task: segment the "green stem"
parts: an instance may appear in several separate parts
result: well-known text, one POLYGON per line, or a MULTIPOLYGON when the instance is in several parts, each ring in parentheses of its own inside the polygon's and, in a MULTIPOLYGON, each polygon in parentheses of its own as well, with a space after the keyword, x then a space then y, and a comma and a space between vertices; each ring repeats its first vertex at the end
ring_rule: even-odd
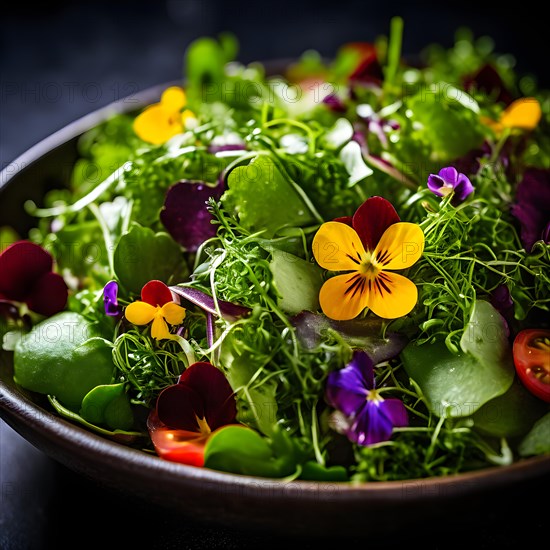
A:
POLYGON ((385 95, 394 87, 397 74, 401 58, 402 41, 403 31, 403 18, 396 16, 391 19, 390 28, 390 33, 388 53, 388 59, 385 73, 384 88, 385 95))
POLYGON ((131 161, 126 163, 113 172, 109 177, 96 187, 88 194, 71 205, 65 205, 44 209, 38 208, 32 200, 25 203, 25 210, 31 215, 38 217, 54 217, 64 214, 77 212, 88 206, 96 200, 115 183, 122 179, 125 172, 129 171, 132 165, 131 161))
POLYGON ((111 279, 115 277, 114 260, 114 243, 112 239, 106 222, 99 208, 95 203, 92 203, 87 206, 97 220, 100 226, 107 254, 110 276, 111 279))

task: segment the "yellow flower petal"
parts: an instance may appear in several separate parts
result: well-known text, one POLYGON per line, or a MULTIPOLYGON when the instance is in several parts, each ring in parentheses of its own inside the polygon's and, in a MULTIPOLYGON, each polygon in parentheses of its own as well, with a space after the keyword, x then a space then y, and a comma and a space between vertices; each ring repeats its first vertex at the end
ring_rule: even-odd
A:
POLYGON ((368 306, 374 313, 380 317, 388 319, 394 319, 406 315, 413 309, 417 302, 418 296, 418 291, 416 285, 404 276, 395 273, 382 271, 378 274, 373 284, 373 290, 368 296, 368 306))
POLYGON ((504 128, 501 123, 490 118, 485 116, 481 116, 480 118, 480 122, 491 129, 497 134, 501 132, 504 128))
POLYGON ((186 96, 185 92, 182 88, 175 86, 167 88, 162 94, 161 99, 161 104, 168 110, 173 112, 177 112, 181 110, 186 104, 186 96))
POLYGON ((170 339, 171 337, 166 321, 163 319, 162 314, 158 313, 156 314, 151 329, 151 336, 157 340, 166 339, 170 339))
POLYGON ((162 144, 175 135, 182 132, 183 127, 178 113, 171 113, 161 104, 154 104, 144 110, 141 114, 136 117, 133 127, 136 134, 143 140, 156 145, 162 144))
POLYGON ((508 107, 506 109, 501 116, 500 123, 503 127, 512 128, 517 128, 527 130, 532 130, 537 126, 541 118, 542 114, 541 108, 539 102, 534 98, 523 98, 515 101, 508 107))
POLYGON ((348 225, 338 222, 328 222, 321 225, 314 238, 313 243, 313 253, 318 264, 325 269, 333 271, 342 271, 357 270, 358 267, 365 255, 365 250, 361 241, 356 231, 348 225))
POLYGON ((365 277, 356 272, 333 277, 326 281, 320 290, 319 299, 321 307, 325 315, 330 318, 336 320, 348 320, 357 317, 366 306, 367 308, 368 294, 366 286, 367 281, 365 277))
POLYGON ((161 311, 162 315, 167 322, 172 325, 180 325, 185 317, 187 311, 183 307, 173 302, 169 302, 162 306, 161 311))
POLYGON ((399 222, 390 226, 383 234, 373 254, 373 258, 379 268, 383 269, 396 270, 408 268, 418 261, 423 252, 425 239, 422 231, 417 224, 405 222, 399 222))
POLYGON ((125 310, 125 316, 130 323, 137 325, 144 325, 150 323, 155 317, 157 310, 157 308, 143 301, 136 301, 127 306, 125 310))
POLYGON ((182 124, 185 128, 186 121, 190 120, 191 119, 196 119, 195 115, 191 110, 187 109, 181 113, 181 118, 182 124))

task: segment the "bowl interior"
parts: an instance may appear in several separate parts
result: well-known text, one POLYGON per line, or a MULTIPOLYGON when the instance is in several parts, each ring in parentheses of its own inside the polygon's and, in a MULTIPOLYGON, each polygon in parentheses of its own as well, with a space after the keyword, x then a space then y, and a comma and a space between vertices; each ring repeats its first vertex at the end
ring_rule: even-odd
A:
MULTIPOLYGON (((46 400, 22 389, 13 382, 12 354, 2 351, 0 355, 0 414, 6 422, 34 445, 59 462, 96 481, 201 519, 217 521, 235 526, 259 527, 305 534, 363 534, 366 528, 381 533, 395 527, 394 517, 398 513, 402 528, 412 525, 428 515, 433 518, 448 518, 450 511, 475 513, 487 506, 510 502, 509 489, 520 483, 537 482, 550 477, 550 457, 538 457, 522 461, 507 467, 496 467, 452 477, 355 485, 342 483, 290 482, 233 475, 172 463, 99 436, 52 414, 46 400)), ((47 190, 68 185, 72 168, 78 157, 78 137, 116 112, 128 111, 129 105, 121 102, 84 117, 38 144, 8 166, 0 175, 0 219, 2 225, 12 225, 23 237, 36 221, 24 212, 24 202, 30 199, 40 203, 47 190)), ((169 83, 141 92, 138 104, 145 105, 156 100, 169 83)))

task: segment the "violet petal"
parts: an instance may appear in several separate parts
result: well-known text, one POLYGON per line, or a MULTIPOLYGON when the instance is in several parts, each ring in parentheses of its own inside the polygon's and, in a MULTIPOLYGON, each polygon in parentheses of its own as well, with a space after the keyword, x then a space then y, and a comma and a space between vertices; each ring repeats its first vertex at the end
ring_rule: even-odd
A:
POLYGON ((163 209, 160 214, 161 221, 168 232, 185 250, 193 252, 206 240, 216 235, 216 227, 211 223, 212 217, 207 208, 207 202, 209 198, 219 199, 223 193, 224 189, 223 185, 218 184, 216 187, 212 187, 203 182, 183 180, 171 186, 167 192, 163 209))
POLYGON ((114 317, 118 316, 122 313, 122 309, 118 302, 118 285, 116 281, 109 281, 105 286, 103 291, 104 305, 106 315, 114 317))
POLYGON ((328 376, 326 390, 326 398, 330 405, 343 412, 346 416, 351 416, 355 415, 365 401, 369 390, 373 388, 374 384, 374 371, 372 361, 367 354, 361 351, 355 351, 352 359, 346 367, 340 370, 331 372, 328 376))
MULTIPOLYGON (((216 309, 214 299, 206 293, 194 288, 178 286, 170 286, 170 290, 179 296, 198 306, 205 311, 217 316, 218 312, 216 309)), ((223 318, 230 322, 246 316, 250 314, 251 309, 246 307, 221 300, 218 300, 218 305, 223 318)))
POLYGON ((405 427, 409 425, 407 409, 401 400, 396 398, 386 398, 379 405, 379 412, 389 420, 393 427, 405 427))
POLYGON ((346 107, 342 100, 338 96, 334 94, 329 94, 323 98, 322 103, 326 104, 332 111, 339 112, 346 112, 346 107))
POLYGON ((221 152, 230 151, 242 151, 246 150, 246 146, 243 144, 230 144, 220 145, 210 144, 207 149, 209 153, 214 154, 221 152))
POLYGON ((453 202, 462 203, 474 190, 474 188, 468 177, 463 174, 459 174, 458 182, 455 188, 455 194, 453 198, 453 202))
POLYGON ((432 192, 438 196, 444 196, 440 189, 445 186, 445 181, 439 176, 434 174, 430 174, 428 178, 427 186, 432 192))
POLYGON ((380 409, 381 403, 373 401, 367 401, 355 419, 346 436, 351 440, 362 446, 366 446, 389 440, 392 434, 393 426, 389 418, 383 414, 380 409))
POLYGON ((439 171, 439 176, 447 183, 454 186, 457 184, 458 179, 458 175, 457 169, 452 166, 447 167, 443 168, 439 171))

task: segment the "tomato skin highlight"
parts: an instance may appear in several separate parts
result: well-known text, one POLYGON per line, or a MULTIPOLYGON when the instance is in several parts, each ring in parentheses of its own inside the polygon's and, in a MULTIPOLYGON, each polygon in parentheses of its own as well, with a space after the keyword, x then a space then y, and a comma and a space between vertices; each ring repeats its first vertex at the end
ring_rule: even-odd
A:
POLYGON ((200 433, 177 429, 172 429, 163 424, 158 418, 156 411, 152 411, 149 416, 147 423, 149 434, 158 455, 163 459, 184 464, 200 467, 204 467, 204 456, 205 446, 208 438, 200 433))
POLYGON ((534 395, 544 401, 550 403, 550 330, 546 329, 526 329, 519 332, 514 340, 513 349, 513 354, 516 371, 521 381, 528 390, 534 395))

